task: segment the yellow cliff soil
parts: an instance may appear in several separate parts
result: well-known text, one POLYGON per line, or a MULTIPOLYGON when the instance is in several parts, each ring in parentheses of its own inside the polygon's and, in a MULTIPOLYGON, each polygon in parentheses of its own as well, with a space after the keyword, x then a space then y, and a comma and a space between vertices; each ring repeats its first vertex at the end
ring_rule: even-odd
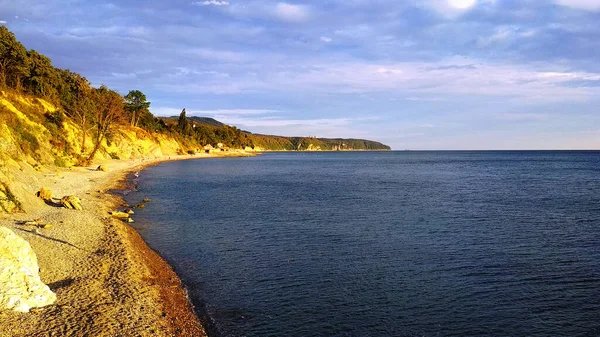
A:
MULTIPOLYGON (((0 91, 0 128, 0 166, 11 160, 24 160, 32 164, 55 164, 66 167, 73 166, 78 162, 82 146, 82 130, 70 118, 60 118, 61 114, 59 109, 49 102, 39 98, 29 97, 10 92, 0 91)), ((94 160, 143 158, 156 157, 186 153, 186 147, 175 139, 167 135, 159 133, 151 133, 145 130, 130 126, 127 122, 113 127, 108 137, 102 141, 100 149, 96 154, 94 160)), ((86 139, 85 146, 88 151, 94 147, 92 132, 88 132, 86 139)))

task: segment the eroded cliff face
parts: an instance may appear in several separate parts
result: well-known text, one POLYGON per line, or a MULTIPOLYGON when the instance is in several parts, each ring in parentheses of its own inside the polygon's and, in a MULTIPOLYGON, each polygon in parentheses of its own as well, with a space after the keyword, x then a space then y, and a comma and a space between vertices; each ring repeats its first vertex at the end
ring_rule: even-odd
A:
MULTIPOLYGON (((0 213, 20 212, 27 209, 29 205, 34 205, 41 202, 32 194, 40 188, 36 182, 36 173, 44 168, 75 166, 82 158, 82 131, 71 119, 64 116, 54 105, 42 99, 24 96, 9 92, 1 91, 0 96, 0 213)), ((163 134, 152 134, 142 129, 133 127, 125 123, 121 125, 115 125, 110 134, 102 143, 94 158, 98 161, 113 159, 152 158, 183 153, 184 146, 175 139, 163 134)), ((87 136, 85 146, 88 152, 94 147, 91 131, 87 136)))
MULTIPOLYGON (((52 164, 65 167, 72 166, 76 164, 82 151, 82 131, 71 119, 64 117, 54 105, 42 99, 24 96, 2 91, 0 95, 0 149, 0 165, 9 165, 11 161, 23 160, 33 165, 43 165, 52 164)), ((98 160, 111 159, 127 159, 145 157, 156 157, 166 155, 172 155, 183 151, 183 146, 175 139, 163 134, 152 134, 142 129, 124 123, 120 125, 115 125, 107 139, 102 142, 100 149, 94 159, 98 160)), ((90 131, 86 137, 85 148, 89 151, 93 146, 93 138, 90 131)))

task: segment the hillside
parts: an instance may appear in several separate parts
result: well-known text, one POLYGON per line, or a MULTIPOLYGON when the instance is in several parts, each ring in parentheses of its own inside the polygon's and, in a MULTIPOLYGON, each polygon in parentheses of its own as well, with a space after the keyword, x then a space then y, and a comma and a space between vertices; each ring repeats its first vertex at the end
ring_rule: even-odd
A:
MULTIPOLYGON (((94 147, 94 139, 88 136, 82 144, 82 130, 72 119, 65 115, 53 104, 43 99, 22 94, 0 91, 0 98, 0 154, 0 164, 17 161, 25 161, 32 165, 53 165, 61 167, 76 166, 85 156, 82 148, 90 149, 94 147)), ((100 143, 99 149, 94 155, 95 160, 140 158, 149 156, 156 157, 185 153, 190 147, 190 143, 167 134, 151 133, 143 129, 124 124, 113 127, 100 143)))
MULTIPOLYGON (((227 125, 217 120, 207 117, 195 117, 186 117, 195 133, 198 136, 197 141, 202 144, 210 144, 214 146, 214 142, 222 143, 229 147, 238 148, 252 149, 256 151, 383 151, 390 150, 390 147, 381 143, 369 140, 359 139, 326 138, 306 137, 291 137, 271 135, 255 134, 251 132, 237 129, 236 127, 227 125)), ((167 125, 176 126, 181 117, 172 116, 170 117, 159 117, 159 119, 167 125)))

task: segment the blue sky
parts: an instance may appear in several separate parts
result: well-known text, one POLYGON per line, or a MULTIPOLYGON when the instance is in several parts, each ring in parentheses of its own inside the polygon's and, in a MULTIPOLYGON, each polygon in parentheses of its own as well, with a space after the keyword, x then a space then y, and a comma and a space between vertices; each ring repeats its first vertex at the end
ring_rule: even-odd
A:
POLYGON ((71 69, 86 76, 94 85, 105 84, 123 93, 135 88, 147 93, 155 115, 176 115, 185 107, 189 115, 209 116, 253 132, 301 136, 368 138, 381 141, 398 149, 600 149, 600 0, 426 0, 418 1, 372 0, 274 1, 259 0, 148 1, 0 0, 0 20, 28 47, 48 55, 58 67, 71 69))

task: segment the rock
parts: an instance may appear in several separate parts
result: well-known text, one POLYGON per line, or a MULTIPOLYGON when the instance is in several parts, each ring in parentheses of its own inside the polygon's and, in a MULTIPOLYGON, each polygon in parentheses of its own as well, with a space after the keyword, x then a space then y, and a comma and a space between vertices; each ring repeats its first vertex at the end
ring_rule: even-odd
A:
POLYGON ((128 209, 124 212, 130 215, 134 214, 135 213, 132 209, 128 209))
POLYGON ((153 201, 149 198, 144 198, 143 201, 145 203, 146 203, 153 201))
POLYGON ((52 194, 51 190, 43 187, 37 192, 37 196, 43 200, 46 201, 51 201, 52 199, 52 194))
POLYGON ((74 196, 65 196, 60 200, 60 204, 67 208, 71 209, 82 210, 81 201, 80 199, 74 196))
POLYGON ((135 205, 134 208, 145 208, 145 205, 142 203, 135 205))
POLYGON ((117 211, 113 212, 109 212, 112 216, 120 219, 129 218, 129 214, 125 212, 122 212, 117 211))
POLYGON ((30 225, 40 227, 44 225, 44 221, 40 218, 30 221, 27 221, 22 224, 24 225, 30 225))
POLYGON ((108 170, 108 168, 107 167, 103 165, 99 165, 96 170, 96 171, 100 171, 107 172, 108 170))
POLYGON ((28 312, 32 308, 37 308, 53 304, 56 300, 56 295, 39 279, 39 269, 37 259, 35 254, 28 242, 18 236, 11 230, 5 227, 0 227, 0 311, 5 310, 12 310, 20 312, 28 312))
POLYGON ((131 218, 126 218, 122 220, 125 222, 128 223, 132 223, 135 221, 131 218))

